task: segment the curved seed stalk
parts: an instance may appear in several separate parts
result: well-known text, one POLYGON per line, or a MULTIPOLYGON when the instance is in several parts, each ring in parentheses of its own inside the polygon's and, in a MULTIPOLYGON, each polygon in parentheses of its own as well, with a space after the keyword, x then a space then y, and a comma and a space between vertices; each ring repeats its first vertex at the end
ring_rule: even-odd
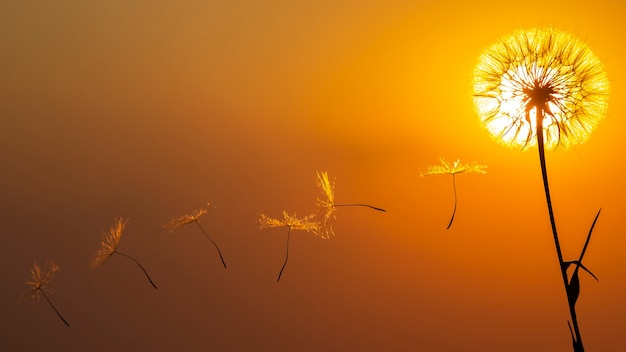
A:
POLYGON ((455 215, 457 207, 457 195, 455 178, 455 174, 452 174, 453 187, 454 199, 454 206, 451 218, 448 225, 446 229, 449 229, 451 226, 454 220, 455 215))
POLYGON ((277 280, 277 282, 281 280, 280 279, 285 268, 288 260, 289 251, 289 247, 290 237, 291 227, 288 227, 287 241, 286 246, 286 253, 284 262, 280 270, 277 280))
POLYGON ((47 296, 41 289, 40 291, 42 295, 58 316, 63 322, 65 325, 69 327, 70 325, 66 320, 60 313, 47 296))
POLYGON ((194 221, 208 240, 211 242, 218 252, 220 259, 225 269, 227 268, 225 261, 219 248, 215 241, 213 240, 203 228, 197 219, 194 221))
POLYGON ((133 257, 126 254, 122 253, 118 251, 113 252, 117 254, 118 254, 129 259, 130 259, 136 263, 141 269, 142 270, 152 286, 156 289, 158 289, 158 288, 154 283, 143 266, 133 257))
POLYGON ((366 204, 358 203, 355 203, 351 204, 335 204, 332 206, 337 207, 355 207, 353 206, 367 207, 369 208, 377 211, 386 212, 386 210, 381 208, 366 204))

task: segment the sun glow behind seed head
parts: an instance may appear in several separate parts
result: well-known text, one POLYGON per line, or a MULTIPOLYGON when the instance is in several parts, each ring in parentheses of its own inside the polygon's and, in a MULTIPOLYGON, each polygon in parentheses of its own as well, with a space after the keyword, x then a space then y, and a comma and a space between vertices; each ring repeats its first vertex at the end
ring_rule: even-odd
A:
POLYGON ((598 123, 606 114, 608 103, 609 83, 600 61, 583 42, 567 33, 548 28, 544 29, 519 30, 505 37, 485 50, 474 71, 474 103, 481 121, 493 136, 506 145, 527 147, 536 145, 536 130, 538 116, 542 116, 543 133, 547 148, 552 149, 559 145, 566 146, 584 143, 598 123))

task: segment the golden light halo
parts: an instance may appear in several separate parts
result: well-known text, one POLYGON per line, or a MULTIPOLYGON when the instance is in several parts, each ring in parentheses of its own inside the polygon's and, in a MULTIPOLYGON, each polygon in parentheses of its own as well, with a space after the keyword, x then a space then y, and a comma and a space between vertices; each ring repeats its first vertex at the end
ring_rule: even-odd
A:
POLYGON ((473 92, 475 107, 482 123, 498 141, 504 144, 524 148, 537 145, 536 130, 538 111, 543 117, 542 123, 545 145, 549 150, 561 145, 565 147, 584 143, 606 113, 608 108, 609 82, 601 62, 585 43, 568 33, 551 28, 519 30, 503 37, 484 51, 474 71, 473 92), (540 93, 546 100, 537 105, 537 97, 540 93))

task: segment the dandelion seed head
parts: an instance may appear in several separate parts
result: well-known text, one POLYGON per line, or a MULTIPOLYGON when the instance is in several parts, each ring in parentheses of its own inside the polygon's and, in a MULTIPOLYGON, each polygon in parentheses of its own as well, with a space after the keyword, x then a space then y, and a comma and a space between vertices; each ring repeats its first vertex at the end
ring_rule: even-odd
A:
POLYGON ((29 291, 23 295, 20 301, 37 301, 40 297, 42 289, 51 292, 47 287, 46 287, 49 283, 56 273, 60 271, 60 267, 52 261, 47 261, 45 267, 42 269, 35 260, 33 267, 30 271, 31 275, 31 279, 25 282, 29 287, 29 291))
POLYGON ((316 181, 318 188, 323 192, 323 198, 317 198, 317 205, 320 209, 321 214, 319 223, 320 227, 316 234, 323 238, 329 238, 335 235, 331 223, 331 221, 336 218, 336 214, 337 208, 335 207, 334 192, 335 185, 329 181, 328 173, 324 171, 325 172, 316 172, 316 181))
POLYGON ((324 199, 317 198, 317 202, 318 206, 323 207, 333 207, 335 203, 334 202, 334 181, 332 184, 329 180, 328 173, 326 172, 316 172, 316 182, 318 187, 322 192, 324 196, 324 199))
POLYGON ((440 158, 441 165, 428 166, 425 171, 420 174, 420 176, 448 174, 452 175, 462 173, 476 173, 485 174, 486 172, 487 166, 476 162, 466 163, 465 164, 461 163, 459 158, 455 162, 450 162, 443 158, 440 158))
POLYGON ((536 129, 540 118, 546 148, 553 149, 560 145, 564 147, 584 143, 607 112, 609 92, 609 82, 601 62, 585 43, 568 33, 550 28, 542 29, 519 30, 502 38, 483 52, 474 71, 473 87, 475 108, 483 124, 496 139, 503 144, 525 148, 537 145, 536 129))
POLYGON ((319 216, 318 224, 318 228, 315 233, 318 236, 325 239, 328 239, 335 236, 334 230, 332 226, 332 220, 336 218, 336 209, 333 205, 333 207, 328 207, 324 209, 319 216))
POLYGON ((319 230, 319 223, 315 219, 315 215, 309 215, 302 218, 297 218, 296 214, 290 215, 285 211, 283 211, 283 220, 269 217, 264 214, 260 214, 259 220, 260 228, 262 229, 266 228, 279 227, 288 227, 294 230, 301 230, 314 233, 319 230))
POLYGON ((110 258, 116 251, 118 246, 124 229, 128 219, 124 219, 120 217, 121 218, 116 218, 114 223, 108 231, 103 231, 102 236, 101 245, 92 261, 92 269, 100 265, 110 258))
MULTIPOLYGON (((203 208, 194 211, 188 215, 184 215, 171 219, 169 222, 162 226, 164 230, 171 234, 177 231, 186 225, 195 222, 197 222, 199 218, 203 215, 207 213, 207 209, 203 208)), ((209 204, 207 201, 207 207, 209 204)))

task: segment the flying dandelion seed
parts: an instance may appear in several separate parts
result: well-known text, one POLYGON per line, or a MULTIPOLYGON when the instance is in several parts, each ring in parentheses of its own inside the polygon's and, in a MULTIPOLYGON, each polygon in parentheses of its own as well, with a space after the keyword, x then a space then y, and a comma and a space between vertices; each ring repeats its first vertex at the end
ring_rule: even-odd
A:
POLYGON ((609 83, 601 62, 583 42, 568 33, 549 28, 543 29, 519 30, 503 38, 485 51, 480 58, 474 72, 474 100, 477 112, 486 128, 501 142, 508 145, 526 147, 537 145, 537 131, 541 130, 546 148, 552 149, 560 145, 567 147, 585 142, 599 122, 606 114, 608 105, 609 83))
MULTIPOLYGON (((202 208, 194 211, 189 215, 183 215, 172 219, 167 223, 162 228, 171 234, 179 230, 188 224, 195 223, 199 228, 204 235, 213 245, 216 249, 219 255, 221 261, 225 269, 227 267, 225 261, 219 248, 215 241, 211 238, 201 225, 199 222, 199 218, 203 215, 207 213, 207 209, 202 208)), ((207 201, 207 207, 209 204, 207 201)))
POLYGON ((157 290, 157 287, 152 280, 142 265, 134 258, 117 250, 120 240, 128 219, 116 218, 113 226, 107 231, 102 233, 103 237, 100 247, 92 261, 91 266, 94 269, 99 266, 110 258, 115 254, 125 257, 135 262, 142 270, 152 286, 157 290))
POLYGON ((549 28, 540 29, 520 30, 504 37, 486 50, 480 58, 474 72, 474 100, 477 112, 484 126, 502 143, 523 148, 537 146, 551 228, 557 256, 568 301, 571 324, 568 320, 574 352, 584 351, 575 308, 575 302, 578 295, 578 268, 582 266, 582 253, 579 262, 569 262, 563 260, 551 199, 544 149, 554 149, 560 145, 565 147, 584 143, 608 110, 609 83, 602 64, 585 43, 565 32, 549 28), (568 279, 567 269, 573 263, 577 266, 573 277, 568 279))
POLYGON ((30 288, 28 292, 24 294, 20 301, 23 302, 30 301, 34 302, 39 300, 42 295, 58 316, 66 326, 71 326, 64 318, 53 304, 45 292, 52 293, 47 287, 54 275, 60 271, 60 266, 49 260, 43 270, 41 268, 35 260, 32 270, 30 270, 31 274, 31 280, 25 282, 30 288))
POLYGON ((336 215, 337 207, 345 207, 356 206, 367 207, 374 210, 385 212, 385 210, 371 205, 359 203, 345 204, 336 204, 335 202, 334 187, 335 189, 334 181, 331 185, 327 172, 316 172, 316 180, 318 188, 321 190, 324 196, 323 198, 317 198, 317 205, 320 209, 321 213, 320 217, 321 219, 320 224, 322 225, 318 233, 319 236, 326 239, 335 235, 331 223, 333 219, 336 219, 336 215))
POLYGON ((440 158, 441 165, 428 166, 426 170, 419 176, 436 175, 451 175, 452 177, 454 196, 454 206, 451 218, 446 229, 450 228, 454 219, 457 207, 457 197, 455 175, 462 173, 476 173, 485 174, 487 166, 474 162, 467 164, 461 164, 459 159, 452 163, 448 162, 444 158, 440 158))
POLYGON ((297 218, 295 214, 292 216, 285 211, 283 211, 283 220, 268 217, 264 214, 261 214, 259 219, 260 229, 278 227, 288 227, 286 249, 286 254, 284 262, 280 270, 277 280, 278 283, 286 266, 288 260, 290 236, 291 230, 301 230, 317 234, 320 229, 320 224, 314 220, 315 216, 313 215, 306 216, 303 218, 297 218))

